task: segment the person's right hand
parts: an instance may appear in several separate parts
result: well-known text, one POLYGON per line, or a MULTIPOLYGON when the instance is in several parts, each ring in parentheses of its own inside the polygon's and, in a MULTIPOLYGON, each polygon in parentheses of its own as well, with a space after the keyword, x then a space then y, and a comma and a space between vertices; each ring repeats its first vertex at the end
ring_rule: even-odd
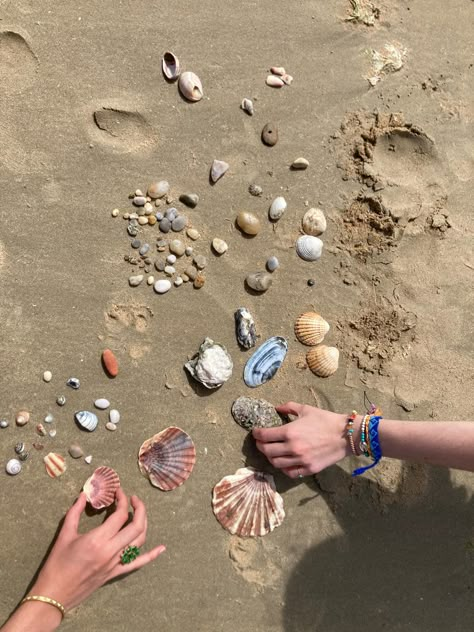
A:
POLYGON ((165 551, 165 546, 160 545, 148 552, 141 555, 130 564, 121 564, 121 553, 129 546, 141 547, 145 543, 147 527, 147 518, 144 503, 135 496, 131 496, 131 503, 134 510, 133 519, 128 525, 124 526, 128 519, 128 499, 120 487, 116 494, 117 505, 114 512, 98 527, 82 535, 77 532, 81 515, 86 505, 86 497, 83 491, 66 515, 65 520, 54 546, 30 593, 50 597, 60 602, 67 611, 78 605, 106 582, 118 576, 136 570, 149 563, 165 551))

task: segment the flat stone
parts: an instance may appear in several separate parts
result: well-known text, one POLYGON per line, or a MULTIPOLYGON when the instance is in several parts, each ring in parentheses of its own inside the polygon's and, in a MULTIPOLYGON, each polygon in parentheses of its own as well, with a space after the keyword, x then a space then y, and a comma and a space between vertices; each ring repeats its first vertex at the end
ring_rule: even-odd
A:
POLYGON ((154 288, 155 292, 159 294, 163 294, 167 292, 171 289, 171 283, 169 280, 165 279, 160 279, 155 283, 154 288))
POLYGON ((155 264, 154 264, 157 271, 162 272, 164 271, 166 265, 165 261, 159 259, 155 261, 155 264))
POLYGON ((190 266, 186 268, 185 273, 191 281, 194 281, 198 273, 198 270, 195 268, 191 266, 190 266))
POLYGON ((110 407, 110 401, 105 398, 100 398, 96 400, 95 399, 94 406, 99 409, 104 410, 110 407))
POLYGON ((138 207, 143 206, 144 206, 146 202, 146 198, 143 196, 135 196, 133 199, 133 204, 138 207))
POLYGON ((219 238, 214 238, 212 242, 212 247, 215 252, 219 255, 221 255, 225 253, 228 249, 228 244, 223 240, 219 238))
POLYGON ((166 265, 164 269, 165 274, 169 276, 173 276, 174 275, 176 271, 174 267, 170 265, 166 265))
POLYGON ((135 249, 139 249, 141 246, 141 241, 138 239, 133 239, 131 243, 131 247, 135 249))
POLYGON ((268 290, 272 283, 272 277, 266 272, 262 272, 264 271, 250 274, 246 277, 246 282, 247 286, 257 292, 264 292, 268 290))
POLYGON ((140 274, 141 275, 137 275, 131 276, 129 278, 129 285, 132 287, 136 287, 142 283, 144 276, 140 274))
POLYGON ((114 423, 109 421, 105 425, 106 429, 110 431, 116 431, 117 427, 118 426, 114 423))
POLYGON ((192 228, 188 228, 190 229, 187 229, 186 233, 189 238, 194 241, 199 239, 200 238, 200 234, 197 229, 192 228))
POLYGON ((305 158, 301 157, 297 159, 292 163, 291 168, 291 169, 296 170, 305 170, 309 167, 309 163, 305 158))
POLYGON ((173 220, 172 223, 171 227, 174 232, 180 232, 185 228, 187 221, 187 220, 186 216, 182 215, 180 215, 173 220))
POLYGON ((168 233, 170 231, 171 227, 171 221, 167 218, 165 217, 160 221, 159 226, 160 231, 164 233, 168 233))
POLYGON ((277 126, 271 123, 267 123, 264 127, 261 135, 262 141, 265 145, 270 146, 274 146, 278 141, 279 136, 278 134, 278 130, 277 126))
POLYGON ((150 248, 149 244, 146 243, 142 245, 139 250, 139 254, 142 256, 145 256, 148 252, 150 248))
POLYGON ((204 269, 207 265, 207 258, 202 255, 196 255, 193 260, 194 265, 200 270, 204 269))
POLYGON ((191 193, 185 193, 180 196, 179 199, 182 203, 190 207, 191 208, 195 208, 197 205, 199 201, 199 197, 197 194, 191 193))
POLYGON ((143 226, 147 224, 148 224, 148 217, 144 216, 142 216, 138 218, 138 221, 139 225, 143 226))
POLYGON ((76 443, 74 443, 69 446, 68 451, 69 455, 73 458, 76 459, 81 458, 84 454, 84 453, 80 445, 76 443))
POLYGON ((172 207, 165 211, 165 217, 171 221, 169 222, 173 222, 178 216, 178 211, 176 208, 172 207))
POLYGON ((180 240, 176 239, 175 239, 170 242, 169 247, 170 252, 179 257, 183 255, 185 251, 185 245, 180 240))

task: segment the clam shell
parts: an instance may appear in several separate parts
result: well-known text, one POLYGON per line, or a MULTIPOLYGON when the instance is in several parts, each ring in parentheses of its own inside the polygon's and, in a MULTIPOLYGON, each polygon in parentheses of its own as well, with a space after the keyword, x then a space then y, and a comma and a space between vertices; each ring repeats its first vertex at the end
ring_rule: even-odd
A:
POLYGON ((98 420, 97 416, 93 413, 89 411, 79 411, 75 413, 75 417, 76 421, 82 428, 91 432, 95 430, 98 424, 98 420))
POLYGON ((316 375, 320 377, 328 377, 337 371, 339 359, 339 351, 337 348, 324 345, 320 345, 310 350, 309 350, 306 356, 306 360, 309 368, 316 375))
POLYGON ((66 383, 69 387, 75 390, 78 390, 80 387, 80 381, 78 378, 72 377, 68 379, 66 383))
POLYGON ((213 183, 217 182, 227 171, 229 168, 229 164, 224 161, 218 160, 217 159, 213 161, 211 168, 210 176, 213 183))
POLYGON ((184 366, 194 379, 200 382, 208 389, 213 389, 221 386, 232 376, 233 364, 232 359, 224 346, 215 342, 211 338, 206 338, 201 345, 197 354, 189 361, 184 366))
POLYGON ((179 79, 178 87, 181 93, 187 100, 191 101, 196 102, 202 99, 203 95, 203 90, 201 82, 199 78, 195 73, 187 71, 182 74, 179 79))
POLYGON ((232 534, 242 537, 249 537, 262 536, 272 531, 283 522, 285 515, 282 496, 276 491, 273 475, 262 472, 258 472, 252 468, 240 468, 234 475, 226 476, 214 487, 212 501, 213 511, 221 526, 232 534))
POLYGON ((178 59, 172 52, 168 51, 164 53, 162 60, 162 70, 164 75, 167 79, 171 81, 175 81, 179 77, 180 73, 180 64, 178 59))
POLYGON ((298 340, 303 344, 310 346, 320 344, 331 327, 320 315, 315 312, 307 312, 300 315, 297 319, 295 325, 295 333, 298 340))
POLYGON ((244 98, 242 101, 241 105, 241 109, 245 110, 251 117, 254 113, 254 106, 252 100, 248 98, 244 98))
POLYGON ((8 461, 5 467, 7 473, 12 476, 19 474, 22 468, 21 462, 18 459, 14 458, 8 461))
POLYGON ((254 388, 263 384, 272 378, 280 367, 286 357, 288 346, 286 339, 279 337, 271 337, 262 344, 247 361, 244 371, 244 380, 247 386, 254 388))
POLYGON ((245 349, 249 349, 255 346, 257 339, 256 329, 253 317, 246 308, 239 308, 234 315, 236 327, 236 335, 238 343, 245 349))
POLYGON ((296 251, 299 257, 306 261, 315 261, 319 259, 322 255, 323 243, 318 237, 307 235, 302 235, 297 239, 296 244, 296 251))
POLYGON ((62 475, 66 471, 67 467, 64 457, 54 452, 50 452, 43 458, 45 465, 47 474, 52 478, 56 478, 62 475))
POLYGON ((281 426, 287 419, 284 420, 278 413, 273 405, 263 399, 257 399, 243 396, 235 400, 232 406, 231 411, 233 418, 239 425, 247 430, 251 430, 254 428, 264 428, 281 426))
POLYGON ((303 217, 302 224, 302 228, 305 234, 315 236, 317 236, 325 232, 327 226, 327 222, 324 214, 321 208, 310 208, 303 217))
POLYGON ((101 466, 95 470, 91 477, 88 478, 83 487, 85 493, 88 501, 94 509, 101 509, 109 506, 114 502, 116 493, 120 486, 120 480, 118 475, 112 468, 105 466, 101 466))
POLYGON ((105 370, 109 377, 116 377, 118 374, 119 368, 117 359, 113 352, 109 349, 105 349, 102 354, 102 363, 105 370))
POLYGON ((280 88, 285 85, 284 81, 278 76, 272 74, 267 76, 266 80, 266 84, 271 87, 280 88))
POLYGON ((269 212, 269 216, 271 220, 276 221, 280 219, 283 215, 287 208, 287 203, 284 197, 278 195, 273 201, 270 207, 269 212))
POLYGON ((196 454, 195 447, 190 436, 178 427, 169 427, 144 442, 139 451, 138 462, 141 473, 149 479, 152 485, 166 491, 170 491, 183 484, 191 474, 196 460, 196 454))

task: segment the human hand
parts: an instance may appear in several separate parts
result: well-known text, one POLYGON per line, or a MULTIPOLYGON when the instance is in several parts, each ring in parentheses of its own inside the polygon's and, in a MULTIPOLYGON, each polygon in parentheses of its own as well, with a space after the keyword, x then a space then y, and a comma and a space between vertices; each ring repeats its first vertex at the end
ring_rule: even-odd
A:
POLYGON ((81 515, 86 505, 86 495, 82 492, 67 514, 57 540, 30 593, 50 597, 60 602, 67 611, 77 606, 106 582, 118 576, 136 570, 149 563, 165 551, 165 546, 161 545, 140 556, 129 564, 121 564, 121 553, 129 546, 141 547, 145 543, 147 528, 147 518, 144 503, 135 496, 131 496, 131 503, 134 510, 133 519, 128 525, 124 526, 128 519, 128 498, 120 487, 116 494, 117 505, 114 512, 98 527, 83 535, 78 533, 78 527, 81 515))
POLYGON ((297 415, 297 419, 280 427, 270 428, 254 428, 252 432, 257 444, 258 449, 266 456, 273 466, 280 469, 292 478, 314 474, 339 461, 350 453, 345 433, 346 421, 346 416, 313 407, 289 402, 275 409, 279 412, 286 415, 297 415))

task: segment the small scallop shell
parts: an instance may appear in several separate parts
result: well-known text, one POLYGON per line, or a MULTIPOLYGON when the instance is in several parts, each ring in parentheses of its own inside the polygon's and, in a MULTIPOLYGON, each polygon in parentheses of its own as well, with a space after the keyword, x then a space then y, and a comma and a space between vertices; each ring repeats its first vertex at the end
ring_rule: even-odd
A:
POLYGON ((284 81, 278 76, 272 74, 267 76, 266 80, 266 84, 271 87, 280 88, 284 85, 285 85, 284 81))
POLYGON ((162 61, 162 70, 164 75, 167 79, 171 81, 175 81, 179 77, 180 73, 180 64, 178 59, 172 52, 168 51, 164 53, 162 61))
POLYGON ((98 420, 97 416, 93 413, 89 411, 79 411, 75 413, 75 418, 77 422, 82 428, 91 432, 95 430, 98 424, 98 420))
POLYGON ((22 468, 21 462, 17 459, 10 459, 7 463, 5 468, 7 473, 12 476, 19 474, 22 468))
POLYGON ((152 485, 166 491, 172 490, 182 485, 189 477, 193 469, 196 458, 195 447, 189 435, 178 427, 169 427, 144 442, 139 451, 138 462, 141 473, 150 480, 152 485))
POLYGON ((323 212, 320 208, 310 208, 303 217, 302 223, 302 227, 305 234, 315 236, 322 235, 320 234, 324 233, 327 227, 327 222, 325 216, 323 212))
POLYGON ((318 237, 307 235, 303 235, 298 238, 296 242, 296 251, 299 257, 306 261, 314 261, 318 260, 321 256, 323 247, 323 243, 318 237))
POLYGON ((47 474, 52 478, 56 478, 62 475, 66 471, 67 467, 64 457, 54 452, 50 452, 43 458, 45 465, 47 474))
POLYGON ((85 493, 88 501, 94 509, 101 509, 110 506, 114 501, 116 493, 120 486, 120 480, 118 475, 112 468, 105 466, 101 466, 95 470, 91 477, 88 478, 83 487, 85 493))
POLYGON ((324 345, 320 345, 308 351, 306 358, 307 363, 311 371, 316 375, 320 377, 328 377, 337 371, 339 358, 339 351, 337 348, 324 345))
POLYGON ((185 72, 180 76, 178 86, 181 93, 187 100, 191 101, 196 102, 202 99, 203 95, 203 91, 201 82, 198 76, 192 72, 187 71, 189 72, 185 72))
POLYGON ((295 333, 298 340, 305 345, 316 345, 321 343, 331 326, 318 314, 314 312, 307 312, 300 315, 297 319, 295 325, 295 333))
POLYGON ((221 526, 232 534, 242 537, 248 537, 263 536, 282 524, 285 517, 282 497, 276 490, 273 475, 262 472, 258 472, 252 468, 240 468, 234 475, 226 476, 214 487, 212 501, 213 511, 221 526))

